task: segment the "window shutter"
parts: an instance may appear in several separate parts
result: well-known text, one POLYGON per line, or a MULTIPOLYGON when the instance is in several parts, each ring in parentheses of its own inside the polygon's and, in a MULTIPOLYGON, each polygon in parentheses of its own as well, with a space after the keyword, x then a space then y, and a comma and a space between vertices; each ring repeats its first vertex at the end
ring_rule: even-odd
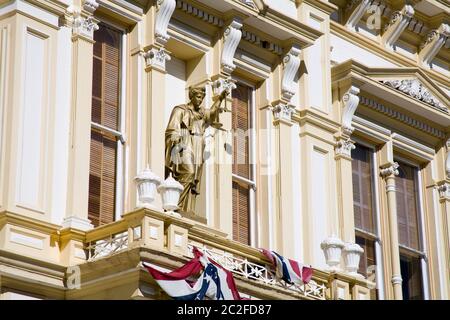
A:
MULTIPOLYGON (((120 96, 120 71, 121 33, 101 24, 99 30, 94 33, 94 43, 93 70, 92 105, 92 121, 118 131, 120 96)), ((89 198, 88 215, 94 227, 114 221, 116 176, 117 139, 105 132, 92 128, 91 133, 90 160, 89 191, 89 198)))
POLYGON ((375 226, 373 204, 373 190, 371 150, 357 144, 356 147, 352 152, 352 173, 353 195, 354 211, 355 227, 362 230, 372 233, 376 233, 375 226))
MULTIPOLYGON (((251 173, 250 156, 250 148, 249 129, 251 129, 251 117, 249 99, 250 88, 241 84, 237 84, 237 88, 233 90, 232 117, 232 127, 234 135, 233 140, 233 163, 232 170, 235 175, 248 179, 252 179, 251 173)), ((245 244, 250 244, 250 186, 241 182, 233 181, 233 239, 245 244)))
POLYGON ((396 188, 397 214, 399 238, 399 243, 402 245, 413 249, 420 250, 419 232, 418 205, 417 191, 416 170, 415 168, 404 163, 399 163, 399 174, 396 178, 396 188))

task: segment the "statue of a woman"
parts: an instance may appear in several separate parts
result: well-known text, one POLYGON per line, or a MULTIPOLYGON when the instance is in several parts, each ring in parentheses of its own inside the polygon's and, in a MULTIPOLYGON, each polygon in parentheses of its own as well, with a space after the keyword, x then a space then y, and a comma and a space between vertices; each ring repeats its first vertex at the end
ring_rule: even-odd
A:
POLYGON ((189 98, 190 100, 187 104, 175 106, 171 114, 168 125, 165 132, 165 174, 166 178, 171 172, 174 178, 183 185, 184 189, 180 197, 178 211, 190 214, 195 214, 195 201, 200 189, 199 185, 201 178, 204 160, 203 155, 205 146, 204 133, 206 128, 210 125, 217 125, 219 113, 223 111, 220 107, 221 102, 226 98, 227 91, 223 91, 210 109, 206 109, 201 106, 205 96, 205 87, 189 88, 189 98))

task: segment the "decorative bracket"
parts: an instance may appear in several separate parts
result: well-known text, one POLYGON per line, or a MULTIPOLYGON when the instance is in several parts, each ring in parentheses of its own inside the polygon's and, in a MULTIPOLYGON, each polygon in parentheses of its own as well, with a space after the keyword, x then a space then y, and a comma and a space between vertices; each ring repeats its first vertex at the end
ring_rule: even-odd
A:
POLYGON ((281 89, 282 93, 282 98, 289 102, 294 95, 296 90, 295 87, 296 83, 295 82, 295 77, 297 73, 300 66, 300 58, 299 56, 301 51, 299 47, 295 46, 292 46, 288 53, 287 53, 283 59, 284 65, 284 70, 281 89))
POLYGON ((367 11, 372 1, 370 0, 361 0, 360 2, 353 11, 348 19, 346 23, 346 27, 350 29, 355 29, 356 26, 361 19, 367 11))
POLYGON ((234 17, 229 24, 225 30, 224 35, 224 41, 221 61, 222 69, 226 74, 231 74, 236 67, 233 61, 236 50, 242 37, 242 33, 241 29, 243 25, 242 22, 242 18, 234 17))
POLYGON ((157 11, 155 21, 155 40, 159 45, 164 46, 167 42, 170 37, 167 32, 168 27, 170 19, 176 7, 176 0, 157 0, 157 11))
POLYGON ((445 44, 450 37, 450 25, 442 23, 439 28, 428 33, 424 43, 421 47, 421 51, 419 53, 419 57, 424 64, 429 65, 439 51, 445 44))
POLYGON ((407 27, 409 23, 415 12, 411 5, 405 5, 401 11, 397 11, 393 13, 391 17, 390 22, 386 25, 384 35, 383 33, 382 40, 386 47, 392 47, 398 39, 402 33, 407 27))
POLYGON ((344 94, 342 99, 344 106, 342 112, 342 128, 344 133, 350 136, 353 133, 354 129, 351 124, 352 124, 352 119, 357 108, 359 103, 360 99, 358 95, 360 91, 358 87, 352 85, 348 91, 344 94))

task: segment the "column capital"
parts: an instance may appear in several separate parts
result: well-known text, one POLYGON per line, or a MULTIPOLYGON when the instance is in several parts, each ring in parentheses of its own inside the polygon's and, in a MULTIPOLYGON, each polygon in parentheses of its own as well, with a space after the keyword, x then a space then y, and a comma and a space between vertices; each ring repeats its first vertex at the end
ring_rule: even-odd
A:
POLYGON ((397 162, 393 162, 391 163, 387 163, 381 166, 380 167, 380 173, 382 177, 386 179, 387 178, 396 176, 399 174, 398 167, 399 169, 399 165, 397 162))
POLYGON ((449 200, 450 202, 450 181, 443 181, 439 183, 438 182, 437 188, 441 200, 449 200))
POLYGON ((143 57, 145 58, 146 66, 146 71, 149 71, 153 69, 156 69, 162 72, 166 72, 166 61, 170 61, 171 59, 169 51, 162 47, 152 46, 148 48, 144 51, 143 57))
POLYGON ((292 105, 281 102, 275 102, 271 108, 274 116, 274 122, 277 124, 281 122, 285 123, 286 124, 292 125, 292 115, 295 111, 295 109, 292 105))
POLYGON ((351 151, 355 149, 356 148, 354 142, 349 138, 339 137, 335 145, 335 149, 336 157, 337 159, 343 157, 351 160, 351 151))
POLYGON ((220 76, 213 77, 212 83, 213 95, 213 101, 217 100, 219 96, 224 90, 227 91, 229 96, 231 96, 232 89, 233 90, 237 88, 236 83, 237 82, 230 77, 223 77, 219 75, 220 76))
POLYGON ((81 8, 72 5, 67 8, 65 14, 63 18, 63 24, 68 27, 72 28, 73 37, 77 38, 79 37, 83 38, 88 41, 93 41, 93 32, 99 29, 98 24, 99 21, 93 17, 93 14, 99 5, 95 0, 85 0, 81 8))
POLYGON ((295 78, 297 73, 300 66, 300 56, 301 50, 298 45, 294 44, 290 48, 283 58, 284 70, 282 79, 281 90, 281 94, 282 98, 288 103, 295 94, 296 90, 295 86, 296 86, 295 78))

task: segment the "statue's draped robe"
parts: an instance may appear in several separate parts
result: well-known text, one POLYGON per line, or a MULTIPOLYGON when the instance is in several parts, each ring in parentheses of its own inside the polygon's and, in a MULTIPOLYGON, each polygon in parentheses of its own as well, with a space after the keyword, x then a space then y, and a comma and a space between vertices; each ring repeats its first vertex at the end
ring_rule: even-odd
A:
POLYGON ((204 138, 203 138, 205 130, 212 120, 212 111, 201 108, 195 111, 193 106, 187 105, 180 105, 173 109, 165 134, 166 145, 165 156, 165 172, 166 178, 171 171, 173 178, 183 185, 184 189, 180 197, 179 204, 179 211, 193 214, 195 211, 195 199, 196 195, 195 190, 199 192, 203 161, 203 154, 205 146, 204 138))

